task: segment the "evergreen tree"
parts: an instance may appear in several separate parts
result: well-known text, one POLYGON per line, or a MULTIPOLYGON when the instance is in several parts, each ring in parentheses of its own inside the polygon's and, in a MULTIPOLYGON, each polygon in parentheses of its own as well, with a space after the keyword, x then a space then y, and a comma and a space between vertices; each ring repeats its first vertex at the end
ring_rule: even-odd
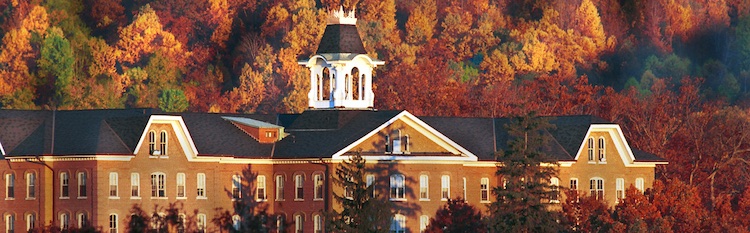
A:
POLYGON ((563 229, 560 223, 560 212, 551 211, 547 203, 553 193, 549 181, 557 172, 558 163, 554 158, 544 153, 549 134, 546 130, 555 127, 546 120, 536 116, 533 112, 526 115, 512 118, 509 124, 505 125, 510 137, 508 143, 507 150, 497 152, 496 156, 501 165, 496 173, 506 182, 503 186, 493 188, 496 199, 494 203, 490 204, 490 216, 487 220, 490 232, 557 232, 563 229))
POLYGON ((361 152, 357 152, 350 157, 348 161, 344 160, 341 165, 337 167, 336 174, 333 183, 343 188, 343 194, 334 193, 334 199, 342 206, 340 211, 335 210, 328 214, 327 232, 340 232, 344 233, 349 232, 365 233, 388 232, 391 221, 393 216, 391 203, 378 197, 373 189, 373 185, 368 185, 365 176, 365 159, 361 156, 361 152))

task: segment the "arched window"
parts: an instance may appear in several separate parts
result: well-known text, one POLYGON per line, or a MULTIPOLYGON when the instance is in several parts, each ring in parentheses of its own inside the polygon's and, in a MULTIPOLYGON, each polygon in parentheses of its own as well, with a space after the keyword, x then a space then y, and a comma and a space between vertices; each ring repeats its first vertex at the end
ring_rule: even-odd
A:
POLYGON ((60 229, 63 230, 67 230, 69 227, 70 219, 70 215, 67 213, 61 213, 59 217, 60 225, 60 229))
POLYGON ((7 173, 9 174, 5 174, 6 197, 6 200, 13 200, 15 196, 15 174, 11 173, 7 173))
POLYGON ((359 73, 360 73, 358 68, 354 67, 351 72, 350 79, 350 85, 352 86, 351 91, 353 100, 360 100, 362 99, 361 92, 362 85, 359 73))
POLYGON ((140 196, 140 180, 139 173, 131 173, 131 198, 139 198, 140 196))
POLYGON ((404 152, 410 152, 410 136, 408 134, 403 137, 403 142, 404 152))
POLYGON ((323 200, 324 192, 324 184, 323 175, 321 174, 316 174, 313 176, 314 188, 314 200, 323 200))
POLYGON ((319 91, 321 96, 320 99, 323 100, 330 100, 333 82, 332 76, 329 69, 327 67, 323 69, 321 82, 320 91, 319 91))
POLYGON ((602 137, 600 137, 598 141, 598 161, 602 163, 606 162, 605 147, 605 139, 602 137))
POLYGON ((10 233, 14 232, 15 228, 15 215, 11 214, 6 214, 4 220, 5 218, 5 222, 6 232, 10 233))
POLYGON ((148 132, 149 153, 150 155, 154 155, 154 153, 156 149, 156 142, 155 133, 153 130, 148 132))
POLYGON ((391 225, 390 230, 391 233, 405 233, 406 231, 406 223, 405 225, 406 217, 401 214, 397 214, 393 217, 391 225))
POLYGON ((595 162, 594 153, 594 139, 595 138, 592 137, 588 138, 588 161, 593 162, 595 162))
POLYGON ((197 216, 197 226, 198 232, 202 233, 205 232, 206 228, 207 220, 206 215, 202 213, 199 213, 197 216))
POLYGON ((322 218, 320 214, 316 214, 313 216, 314 228, 314 233, 322 233, 323 231, 323 223, 322 218))
POLYGON ((559 193, 560 195, 559 188, 560 182, 558 178, 556 177, 552 177, 550 180, 550 203, 559 203, 559 193))
POLYGON ((235 229, 233 230, 239 231, 240 229, 241 220, 240 216, 235 214, 235 215, 232 216, 232 227, 235 229))
POLYGON ((69 176, 68 172, 62 172, 59 174, 60 182, 60 197, 61 199, 65 199, 69 198, 69 176))
POLYGON ((280 214, 276 216, 276 226, 277 232, 285 232, 285 216, 284 214, 280 214))
POLYGON ((429 224, 429 216, 425 215, 421 215, 423 216, 420 216, 420 232, 424 232, 429 224))
POLYGON ((604 198, 604 183, 602 178, 596 177, 591 179, 590 180, 590 189, 589 187, 590 192, 590 196, 594 197, 598 200, 603 200, 604 198))
POLYGON ((295 232, 298 233, 303 233, 304 227, 304 217, 302 214, 298 214, 294 216, 295 224, 295 232))
POLYGON ((27 231, 31 231, 31 230, 36 228, 36 215, 33 213, 26 214, 27 231))
POLYGON ((429 179, 428 175, 424 174, 422 175, 420 175, 420 200, 429 200, 429 179))
POLYGON ((89 224, 87 214, 83 212, 77 214, 77 218, 78 228, 83 228, 88 226, 89 224))
POLYGON ((390 199, 393 200, 405 200, 405 192, 404 175, 400 174, 395 174, 390 176, 390 199))
POLYGON ((109 232, 112 233, 117 233, 118 231, 118 215, 116 214, 110 214, 109 217, 109 232))
POLYGON ((166 131, 161 131, 160 134, 160 141, 159 146, 161 155, 168 155, 167 150, 168 135, 166 131))
POLYGON ((85 172, 78 172, 78 198, 81 199, 85 199, 87 196, 87 173, 85 172))

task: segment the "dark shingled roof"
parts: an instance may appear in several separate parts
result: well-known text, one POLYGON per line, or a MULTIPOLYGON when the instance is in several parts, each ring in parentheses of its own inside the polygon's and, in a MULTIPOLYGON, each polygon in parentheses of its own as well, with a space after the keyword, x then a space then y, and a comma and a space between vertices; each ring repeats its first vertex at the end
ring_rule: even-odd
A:
POLYGON ((275 122, 275 116, 271 115, 253 115, 193 113, 186 113, 181 115, 200 155, 212 155, 259 158, 270 158, 274 144, 262 144, 240 129, 229 121, 222 118, 222 116, 227 116, 244 117, 266 122, 271 123, 275 122))
POLYGON ((481 160, 494 160, 494 154, 496 150, 494 141, 492 140, 494 131, 488 130, 493 128, 493 118, 468 118, 446 117, 418 117, 423 121, 430 126, 450 139, 471 152, 481 160))
POLYGON ((316 54, 333 53, 343 53, 366 54, 366 52, 359 34, 355 25, 337 24, 327 25, 318 47, 316 54))
POLYGON ((285 126, 285 131, 291 134, 277 143, 274 158, 312 158, 324 156, 330 156, 363 137, 388 121, 400 113, 401 111, 346 110, 345 110, 309 110, 293 117, 282 114, 279 118, 287 119, 296 118, 285 126))

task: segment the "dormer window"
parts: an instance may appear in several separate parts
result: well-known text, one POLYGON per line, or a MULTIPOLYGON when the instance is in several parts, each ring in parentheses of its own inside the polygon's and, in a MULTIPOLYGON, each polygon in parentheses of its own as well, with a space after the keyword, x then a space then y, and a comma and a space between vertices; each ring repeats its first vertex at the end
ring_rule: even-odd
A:
POLYGON ((155 132, 153 131, 149 131, 148 134, 149 150, 149 154, 154 155, 154 153, 156 149, 156 143, 155 132))
POLYGON ((606 163, 605 148, 605 139, 602 137, 600 137, 598 141, 598 162, 602 163, 606 163))
POLYGON ((163 155, 167 155, 167 142, 168 138, 167 133, 166 131, 161 131, 160 134, 160 139, 159 148, 162 156, 163 155))
POLYGON ((589 138, 588 139, 588 161, 593 163, 594 161, 595 163, 594 152, 594 139, 595 138, 591 137, 589 138))
POLYGON ((265 133, 265 137, 270 138, 275 138, 276 136, 276 132, 270 131, 266 131, 265 133))
POLYGON ((391 152, 396 153, 402 153, 402 149, 401 132, 400 130, 397 130, 393 132, 394 136, 392 141, 393 151, 391 152))

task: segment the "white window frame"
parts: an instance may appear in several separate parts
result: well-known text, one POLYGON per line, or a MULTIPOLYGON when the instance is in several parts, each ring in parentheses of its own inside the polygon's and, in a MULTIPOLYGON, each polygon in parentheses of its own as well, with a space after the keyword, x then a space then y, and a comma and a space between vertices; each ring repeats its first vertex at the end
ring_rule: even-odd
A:
POLYGON ((27 213, 26 216, 25 221, 26 219, 26 229, 27 231, 31 231, 32 229, 36 229, 36 226, 37 218, 35 213, 27 213))
POLYGON ((206 185, 206 174, 204 173, 198 173, 196 176, 197 179, 196 184, 196 192, 197 196, 196 199, 207 199, 207 197, 206 192, 207 194, 206 185))
POLYGON ((576 191, 579 189, 579 183, 578 178, 570 178, 570 182, 569 189, 576 191))
POLYGON ((232 227, 235 229, 233 230, 239 231, 241 227, 241 217, 238 215, 236 214, 232 216, 232 227))
POLYGON ((62 230, 66 230, 69 228, 70 224, 70 215, 67 213, 60 213, 59 217, 60 225, 60 229, 62 230))
POLYGON ((411 140, 410 135, 406 134, 403 138, 403 146, 404 148, 403 153, 409 154, 411 149, 409 143, 410 145, 411 140))
POLYGON ((323 175, 318 173, 313 175, 314 191, 314 196, 313 200, 316 201, 322 201, 324 198, 324 182, 323 175))
POLYGON ((604 137, 599 137, 598 142, 598 151, 597 156, 598 158, 597 162, 603 164, 607 163, 606 162, 606 141, 604 137))
POLYGON ((131 173, 131 187, 130 191, 131 195, 131 199, 140 199, 140 178, 139 173, 131 173))
POLYGON ((275 176, 276 183, 275 184, 276 189, 275 190, 276 195, 275 198, 276 201, 284 201, 284 190, 285 176, 280 174, 275 176))
POLYGON ((616 196, 615 203, 618 203, 622 201, 625 197, 625 185, 624 178, 617 178, 616 181, 616 196))
POLYGON ((70 188, 69 190, 70 184, 70 176, 68 172, 61 172, 59 173, 60 187, 60 194, 59 198, 62 199, 69 199, 70 195, 70 188))
POLYGON ((236 175, 232 175, 231 185, 231 189, 232 199, 234 200, 241 199, 242 197, 242 178, 240 175, 234 174, 236 175))
POLYGON ((295 184, 295 201, 303 201, 304 199, 304 175, 300 174, 298 174, 294 176, 295 184))
POLYGON ((450 200, 450 176, 448 175, 442 175, 441 178, 441 201, 447 201, 449 198, 450 200))
POLYGON ((313 215, 314 233, 322 233, 323 231, 323 225, 322 218, 320 214, 317 214, 313 215))
POLYGON ((113 213, 109 215, 109 233, 118 233, 118 224, 119 226, 118 219, 118 215, 114 213, 113 213))
POLYGON ((15 215, 11 214, 6 214, 4 219, 5 221, 6 232, 14 232, 15 230, 15 215))
POLYGON ((295 232, 298 233, 302 233, 304 230, 304 217, 302 214, 298 214, 294 216, 295 220, 295 232))
POLYGON ((390 232, 393 233, 405 233, 406 231, 406 217, 401 214, 397 214, 393 216, 390 228, 390 232))
POLYGON ((587 144, 588 160, 589 163, 596 163, 597 160, 595 158, 595 141, 593 137, 589 137, 587 140, 587 144))
POLYGON ((35 172, 29 172, 27 173, 26 174, 26 199, 28 200, 32 200, 36 199, 36 195, 37 177, 35 172))
POLYGON ((198 214, 197 215, 197 228, 198 232, 205 232, 206 228, 207 219, 206 214, 200 213, 198 214))
POLYGON ((465 177, 462 178, 463 184, 462 188, 463 192, 463 197, 465 202, 468 202, 467 195, 467 178, 465 177))
POLYGON ((161 172, 153 172, 155 173, 151 173, 150 179, 151 187, 151 199, 167 199, 166 188, 167 184, 166 183, 167 178, 165 173, 161 172))
POLYGON ((118 190, 119 186, 118 185, 118 173, 116 172, 110 172, 109 175, 109 198, 112 199, 119 199, 119 195, 118 190))
POLYGON ((370 191, 370 194, 374 199, 375 195, 375 175, 371 174, 367 174, 366 177, 366 184, 369 189, 372 185, 372 187, 370 191))
POLYGON ((176 198, 179 199, 185 199, 187 198, 186 185, 186 174, 184 173, 177 173, 176 176, 176 198))
POLYGON ((644 183, 644 178, 638 177, 635 181, 635 187, 643 194, 645 190, 644 183))
POLYGON ((589 188, 590 192, 590 196, 591 196, 598 200, 604 200, 605 191, 604 186, 604 180, 599 177, 595 177, 590 179, 590 184, 589 188))
POLYGON ((405 191, 405 178, 403 174, 394 174, 390 176, 390 200, 393 201, 404 201, 406 200, 405 191))
POLYGON ((552 203, 560 203, 560 182, 559 178, 555 177, 551 177, 553 178, 550 178, 550 195, 549 202, 552 203))
POLYGON ((160 131, 160 137, 159 146, 160 152, 162 156, 168 156, 168 134, 165 130, 161 130, 163 131, 160 131))
POLYGON ((267 200, 266 183, 266 176, 264 175, 258 175, 256 179, 256 201, 265 201, 267 200))
POLYGON ((420 193, 419 200, 422 201, 429 201, 429 176, 425 174, 421 174, 419 180, 420 178, 420 193))
POLYGON ((77 214, 77 218, 78 228, 82 228, 88 225, 88 216, 83 212, 77 214))
POLYGON ((86 172, 79 172, 77 173, 78 193, 78 199, 86 199, 88 196, 88 184, 87 186, 88 180, 88 176, 86 172))
MULTIPOLYGON (((155 154, 156 148, 156 139, 155 132, 156 131, 152 130, 148 132, 149 148, 149 154, 150 156, 155 154)), ((160 151, 159 153, 161 153, 160 151)))
POLYGON ((420 229, 419 227, 420 232, 424 232, 427 228, 430 222, 430 220, 429 216, 425 215, 421 215, 420 218, 420 229))
POLYGON ((9 174, 5 174, 5 178, 6 194, 5 200, 14 200, 15 198, 15 174, 13 173, 7 173, 9 174))
POLYGON ((480 203, 489 203, 489 193, 490 195, 489 188, 489 178, 487 177, 483 177, 480 181, 480 203))
POLYGON ((395 137, 393 137, 392 144, 392 153, 396 154, 400 154, 403 153, 402 148, 401 130, 395 130, 395 137))

